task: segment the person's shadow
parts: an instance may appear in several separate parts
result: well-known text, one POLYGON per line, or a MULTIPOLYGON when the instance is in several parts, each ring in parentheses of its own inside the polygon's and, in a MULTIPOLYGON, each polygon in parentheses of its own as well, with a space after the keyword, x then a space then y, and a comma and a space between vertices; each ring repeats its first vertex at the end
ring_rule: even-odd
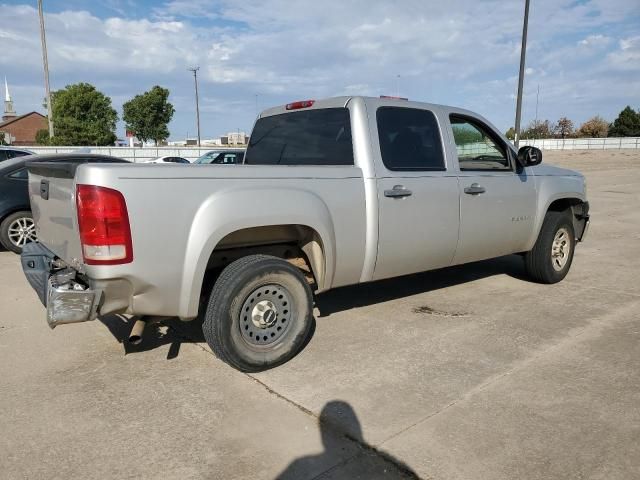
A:
POLYGON ((391 479, 419 479, 417 474, 401 461, 386 453, 376 449, 365 442, 361 426, 356 414, 351 405, 343 401, 330 401, 323 408, 319 417, 319 425, 324 451, 317 455, 304 456, 293 461, 277 476, 275 480, 302 480, 311 478, 326 479, 347 479, 351 480, 362 479, 373 480, 378 478, 391 479))

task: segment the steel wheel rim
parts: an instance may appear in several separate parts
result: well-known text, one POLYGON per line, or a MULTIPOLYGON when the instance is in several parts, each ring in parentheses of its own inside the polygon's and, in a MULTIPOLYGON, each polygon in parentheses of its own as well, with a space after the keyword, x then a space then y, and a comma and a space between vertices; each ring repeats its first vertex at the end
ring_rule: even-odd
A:
POLYGON ((287 289, 280 285, 274 284, 265 284, 255 289, 248 295, 243 303, 239 316, 239 326, 242 337, 249 345, 260 347, 270 346, 282 338, 289 328, 292 322, 292 309, 291 296, 287 289))
POLYGON ((555 235, 552 243, 551 252, 551 258, 553 267, 555 271, 561 271, 565 268, 571 253, 572 244, 569 232, 566 228, 563 227, 558 230, 555 235))
POLYGON ((8 237, 11 243, 15 246, 21 248, 25 245, 30 242, 36 241, 35 225, 32 218, 28 217, 19 217, 10 224, 8 228, 8 237))

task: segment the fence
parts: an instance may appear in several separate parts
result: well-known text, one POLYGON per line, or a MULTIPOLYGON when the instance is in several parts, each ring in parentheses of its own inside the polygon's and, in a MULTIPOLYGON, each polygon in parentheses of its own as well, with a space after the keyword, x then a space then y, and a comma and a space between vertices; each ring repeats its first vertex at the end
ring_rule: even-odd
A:
POLYGON ((640 149, 640 137, 613 137, 609 138, 584 138, 560 139, 542 139, 528 140, 520 139, 520 146, 529 145, 534 146, 544 150, 595 150, 618 149, 640 149))
POLYGON ((140 148, 122 147, 39 147, 24 147, 38 154, 69 153, 80 151, 113 156, 125 159, 134 162, 144 162, 162 156, 177 156, 193 161, 205 153, 213 151, 243 150, 242 148, 232 147, 227 148, 221 147, 206 148, 202 147, 144 147, 140 148))
MULTIPOLYGON (((39 154, 58 153, 68 153, 76 151, 81 151, 115 156, 135 162, 143 162, 161 156, 178 156, 193 161, 203 154, 210 151, 241 150, 243 148, 233 147, 226 148, 220 147, 205 148, 201 147, 144 147, 140 148, 120 147, 41 147, 25 147, 39 154)), ((618 149, 640 149, 640 137, 613 137, 611 138, 589 138, 520 140, 520 146, 529 145, 537 147, 543 150, 595 150, 618 149)), ((471 153, 484 153, 477 150, 470 144, 460 147, 471 153)))

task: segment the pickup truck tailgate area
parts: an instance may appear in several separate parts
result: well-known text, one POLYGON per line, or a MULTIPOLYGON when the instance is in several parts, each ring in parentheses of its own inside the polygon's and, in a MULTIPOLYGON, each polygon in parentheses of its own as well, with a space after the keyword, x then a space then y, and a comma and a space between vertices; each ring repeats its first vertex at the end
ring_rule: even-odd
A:
POLYGON ((82 256, 76 211, 76 183, 74 178, 77 167, 85 163, 129 163, 124 160, 112 157, 102 156, 72 156, 67 154, 58 159, 53 155, 42 156, 26 163, 29 170, 29 195, 33 217, 39 242, 43 244, 50 250, 70 265, 76 265, 82 262, 82 256))

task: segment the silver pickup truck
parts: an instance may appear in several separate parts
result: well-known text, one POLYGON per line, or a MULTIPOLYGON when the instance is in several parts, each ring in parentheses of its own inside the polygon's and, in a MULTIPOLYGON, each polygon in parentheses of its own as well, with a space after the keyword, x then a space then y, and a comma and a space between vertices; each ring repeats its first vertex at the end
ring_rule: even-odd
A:
POLYGON ((342 97, 296 102, 264 111, 255 123, 243 165, 179 165, 93 164, 79 158, 54 162, 38 157, 29 163, 29 190, 39 242, 25 248, 22 258, 24 272, 46 307, 49 326, 90 320, 109 313, 176 317, 190 321, 202 314, 204 336, 217 356, 242 371, 260 371, 287 361, 302 348, 311 331, 314 292, 516 253, 523 255, 526 270, 536 282, 553 283, 564 279, 570 267, 576 244, 584 238, 590 220, 584 177, 577 172, 539 164, 543 154, 533 146, 516 150, 485 118, 463 109, 390 98, 342 97))

